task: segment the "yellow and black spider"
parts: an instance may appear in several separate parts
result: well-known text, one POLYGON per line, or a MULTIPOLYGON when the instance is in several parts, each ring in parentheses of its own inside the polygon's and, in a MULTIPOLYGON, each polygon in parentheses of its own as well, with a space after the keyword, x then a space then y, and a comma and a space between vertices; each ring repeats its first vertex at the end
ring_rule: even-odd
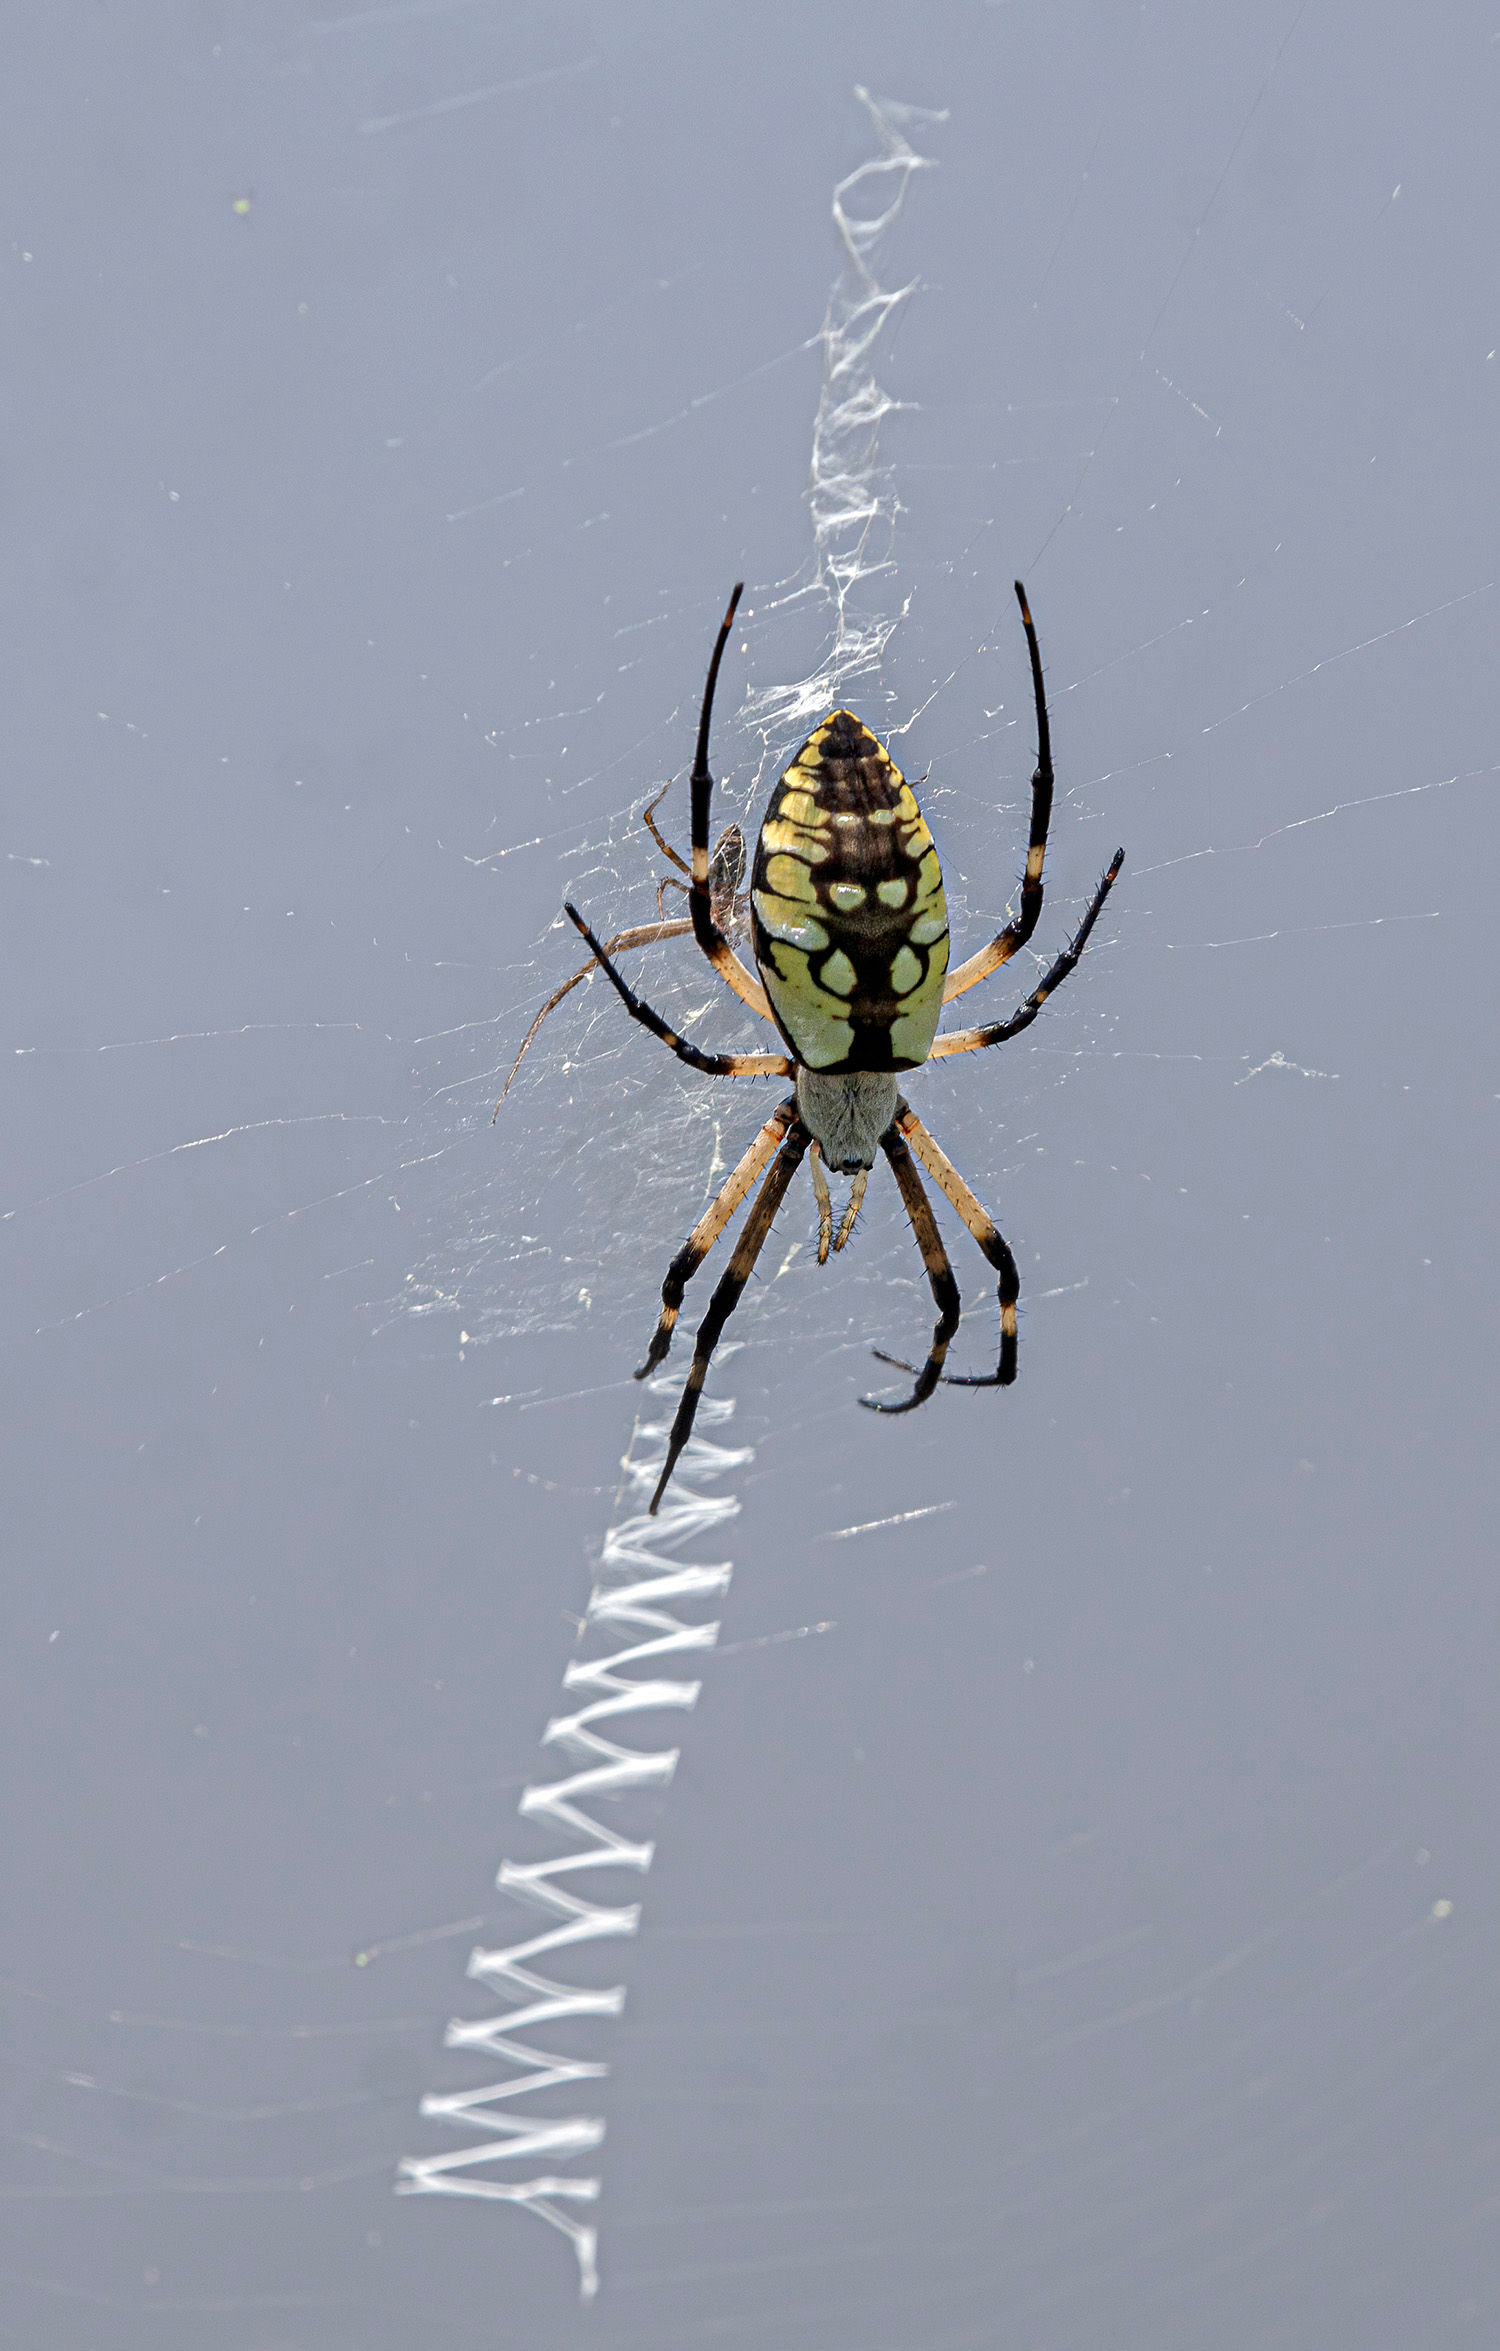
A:
POLYGON ((795 1090, 774 1112, 672 1261, 663 1284, 661 1315, 639 1378, 649 1377, 668 1353, 686 1285, 757 1181, 766 1175, 700 1329, 650 1510, 654 1515, 691 1430, 711 1356, 751 1273, 799 1164, 807 1155, 820 1217, 819 1263, 847 1242, 878 1150, 889 1160, 921 1253, 939 1315, 926 1361, 904 1402, 861 1399, 872 1411, 903 1413, 926 1401, 939 1383, 1004 1387, 1016 1378, 1018 1274, 1012 1253, 991 1217, 900 1094, 897 1076, 929 1061, 1004 1042, 1024 1030, 1077 963, 1125 857, 1116 851, 1072 940, 1009 1019, 937 1035, 941 1008, 995 971, 1032 937, 1043 904, 1043 866, 1054 786, 1048 717, 1038 642, 1022 584, 1015 583, 1032 672, 1038 738, 1029 843, 1017 918, 951 973, 946 903, 939 857, 911 789, 880 742, 849 711, 836 710, 813 731, 775 787, 758 839, 750 895, 756 977, 740 962, 722 928, 743 871, 743 842, 719 843, 711 872, 709 734, 717 675, 743 586, 735 586, 709 663, 691 780, 690 923, 661 923, 602 945, 571 902, 565 908, 630 1012, 690 1066, 714 1076, 791 1076, 795 1090), (781 1032, 789 1054, 710 1054, 679 1038, 618 972, 610 952, 690 929, 716 972, 739 998, 781 1032), (950 1202, 999 1276, 1000 1348, 994 1375, 944 1375, 944 1361, 961 1314, 958 1288, 913 1154, 950 1202), (825 1164, 854 1179, 836 1234, 825 1164))

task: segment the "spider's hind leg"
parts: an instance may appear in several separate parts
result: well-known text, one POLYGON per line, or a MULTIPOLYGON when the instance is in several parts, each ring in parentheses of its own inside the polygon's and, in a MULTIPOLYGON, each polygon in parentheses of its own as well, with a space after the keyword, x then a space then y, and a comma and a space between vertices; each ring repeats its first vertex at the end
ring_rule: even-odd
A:
MULTIPOLYGON (((939 1315, 926 1361, 918 1375, 909 1399, 895 1404, 871 1398, 859 1399, 869 1410, 899 1415, 916 1408, 932 1394, 942 1376, 944 1360, 960 1319, 960 1296, 934 1214, 903 1137, 904 1104, 900 1104, 896 1118, 881 1137, 881 1146, 896 1178, 922 1257, 939 1315)), ((878 1358, 906 1371, 912 1368, 882 1354, 878 1358)))
POLYGON ((705 1259, 780 1144, 794 1115, 795 1104, 789 1097, 767 1121, 670 1264, 662 1289, 662 1311, 645 1361, 634 1376, 644 1380, 655 1371, 669 1350, 687 1284, 705 1259))
POLYGON ((904 1104, 899 1108, 896 1123, 919 1160, 960 1216, 979 1248, 996 1271, 1000 1319, 1000 1344, 997 1371, 991 1375, 944 1375, 945 1383, 976 1386, 1009 1385, 1015 1381, 1017 1366, 1017 1313, 1019 1278, 1014 1255, 993 1219, 914 1112, 904 1104))
POLYGON ((672 1425, 664 1465, 648 1511, 654 1516, 690 1435, 709 1364, 724 1326, 740 1298, 810 1139, 800 1119, 794 1117, 753 1205, 725 1273, 721 1276, 698 1334, 693 1359, 672 1425))

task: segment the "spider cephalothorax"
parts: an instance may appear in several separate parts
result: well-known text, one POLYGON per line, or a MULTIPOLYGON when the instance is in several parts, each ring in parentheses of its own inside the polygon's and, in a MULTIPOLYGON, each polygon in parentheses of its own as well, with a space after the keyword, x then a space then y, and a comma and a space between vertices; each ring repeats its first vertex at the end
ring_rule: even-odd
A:
MULTIPOLYGON (((861 1399, 874 1411, 905 1413, 925 1400, 943 1378, 968 1386, 1008 1385, 1015 1379, 1018 1278, 1012 1253, 988 1213, 898 1091, 898 1075, 938 1059, 1003 1042, 1031 1024, 1046 999, 1076 965, 1124 858, 1117 850, 1073 938, 1010 1019, 938 1035, 941 1008, 997 969, 1032 937, 1043 901, 1042 873, 1054 786, 1040 653, 1023 587, 1016 585, 1032 673, 1039 751, 1032 782, 1031 831, 1017 918, 953 972, 940 859, 911 789, 877 738, 849 711, 835 710, 810 735, 776 785, 757 842, 749 899, 756 978, 737 957, 724 927, 738 911, 744 845, 732 827, 710 856, 708 747, 715 683, 742 589, 735 587, 709 664, 691 781, 692 835, 688 922, 660 922, 602 945, 571 903, 565 908, 631 1013, 687 1063, 707 1074, 791 1076, 794 1092, 775 1110, 668 1268, 659 1323, 638 1378, 648 1376, 667 1355, 687 1283, 757 1182, 761 1185, 700 1329, 650 1511, 655 1512, 690 1433, 709 1362, 804 1155, 808 1158, 819 1212, 819 1263, 847 1243, 878 1151, 890 1164, 921 1251, 939 1315, 926 1361, 904 1402, 861 1399), (790 1054, 709 1054, 678 1037, 620 975, 611 953, 689 929, 721 978, 747 1005, 779 1030, 790 1054), (953 1206, 998 1275, 1001 1347, 993 1375, 945 1375, 943 1365, 959 1319, 959 1294, 914 1156, 953 1206), (854 1178, 836 1234, 826 1166, 854 1178)), ((683 862, 650 826, 673 863, 683 862)))

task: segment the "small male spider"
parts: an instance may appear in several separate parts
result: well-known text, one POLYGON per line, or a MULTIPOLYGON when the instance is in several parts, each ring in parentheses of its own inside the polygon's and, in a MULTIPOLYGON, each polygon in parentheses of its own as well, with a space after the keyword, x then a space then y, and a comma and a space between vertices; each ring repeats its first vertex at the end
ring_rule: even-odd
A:
MULTIPOLYGON (((661 1317, 637 1379, 649 1376, 667 1355, 687 1284, 760 1177, 765 1176, 701 1325, 650 1510, 655 1514, 691 1431, 711 1356, 757 1260, 800 1162, 807 1155, 819 1212, 819 1263, 849 1240, 878 1148, 890 1163, 921 1253, 939 1316, 925 1363, 904 1402, 861 1399, 871 1410, 902 1414, 925 1402, 939 1383, 1005 1387, 1016 1379, 1018 1274, 1012 1253, 994 1221, 898 1091, 897 1076, 929 1061, 1001 1043, 1022 1032, 1078 962, 1125 856, 1116 851, 1070 943, 1008 1020, 937 1034, 940 1009, 1005 964, 1033 935, 1043 903, 1043 864, 1055 782, 1039 645, 1021 582, 1015 584, 1030 660, 1038 738, 1029 842, 1017 918, 950 973, 948 916, 939 858, 912 791, 884 748, 853 714, 837 709, 813 731, 775 787, 757 843, 750 896, 755 978, 724 936, 743 869, 743 841, 732 827, 709 856, 709 737, 716 678, 744 584, 735 586, 709 664, 692 773, 689 919, 623 933, 603 945, 571 902, 565 909, 631 1014, 690 1066, 712 1076, 791 1076, 794 1092, 775 1110, 672 1261, 663 1284, 661 1317), (781 1032, 789 1054, 710 1054, 679 1038, 618 972, 611 953, 689 930, 720 977, 742 1001, 781 1032), (945 1375, 944 1362, 961 1313, 957 1286, 913 1154, 949 1201, 998 1275, 1001 1345, 994 1375, 945 1375), (836 1233, 825 1165, 854 1180, 836 1233)), ((673 863, 683 864, 651 825, 652 833, 673 863)))
MULTIPOLYGON (((748 909, 748 898, 739 894, 746 863, 744 837, 738 825, 731 822, 719 837, 709 861, 709 894, 714 923, 726 930, 748 909)), ((658 883, 658 921, 627 929, 605 942, 605 954, 621 953, 693 932, 691 918, 666 920, 662 901, 668 888, 689 894, 687 885, 668 875, 658 883)), ((540 1007, 523 1039, 497 1103, 492 1124, 525 1055, 545 1019, 598 964, 593 955, 540 1007)), ((643 821, 666 858, 684 874, 693 870, 661 833, 654 820, 654 811, 671 787, 670 779, 642 810, 643 821)))

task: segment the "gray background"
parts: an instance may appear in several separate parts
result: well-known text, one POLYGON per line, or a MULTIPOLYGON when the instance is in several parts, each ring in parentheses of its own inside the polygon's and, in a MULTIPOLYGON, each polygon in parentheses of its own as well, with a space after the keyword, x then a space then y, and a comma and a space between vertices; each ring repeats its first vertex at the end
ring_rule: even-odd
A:
MULTIPOLYGON (((1500 206, 1493 13, 1309 1, 1286 7, 9 5, 4 12, 8 1583, 5 2340, 97 2351, 393 2347, 414 2342, 1361 2349, 1492 2339, 1498 2306, 1492 1245, 1496 343, 1492 229, 1500 206), (811 426, 836 179, 872 151, 853 83, 949 112, 884 270, 921 281, 880 369, 902 509, 887 604, 911 606, 866 711, 917 718, 904 739, 978 939, 1006 899, 1022 840, 1032 738, 1009 581, 1024 571, 1044 643, 1064 794, 1040 945, 1050 949, 1117 839, 1130 859, 1095 948, 1043 1022, 1007 1052, 955 1064, 918 1102, 994 1203, 1021 1258, 1022 1370, 1010 1396, 945 1394, 883 1425, 856 1410, 872 1344, 905 1352, 931 1321, 887 1183, 851 1255, 760 1285, 713 1389, 756 1457, 736 1478, 726 1644, 833 1623, 711 1662, 674 1785, 611 2058, 601 2212, 605 2285, 580 2313, 567 2245, 522 2213, 392 2200, 394 2162, 447 2141, 414 2110, 421 2092, 481 2078, 438 2046, 539 1752, 640 1395, 629 1375, 666 1259, 702 1197, 705 1154, 645 1036, 610 1033, 569 1093, 572 1045, 604 1032, 594 997, 488 1127, 499 1075, 541 996, 573 967, 550 923, 576 885, 606 919, 646 919, 659 859, 628 817, 685 764, 701 665, 727 583, 807 579, 811 426), (562 1274, 516 1312, 497 1232, 545 1201, 600 1302, 558 1313, 562 1274), (414 1316, 436 1265, 471 1263, 456 1313, 414 1316)), ((725 671, 726 780, 746 681, 762 687, 816 658, 750 626, 725 671)), ((961 1353, 981 1366, 994 1342, 988 1282, 960 1232, 961 1353)))

